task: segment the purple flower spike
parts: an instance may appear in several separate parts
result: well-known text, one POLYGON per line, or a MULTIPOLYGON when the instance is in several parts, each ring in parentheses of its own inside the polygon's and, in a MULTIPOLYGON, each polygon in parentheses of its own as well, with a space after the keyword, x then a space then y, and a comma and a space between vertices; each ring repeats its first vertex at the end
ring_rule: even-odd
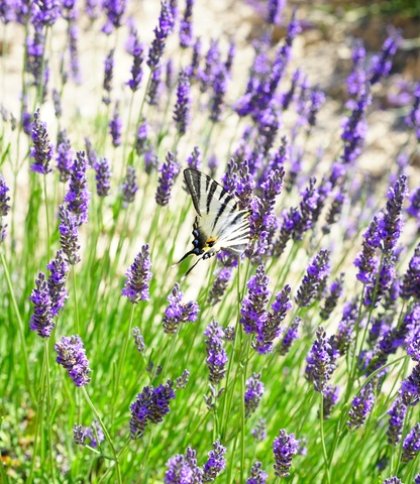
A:
POLYGON ((339 396, 339 388, 335 386, 327 385, 322 393, 324 398, 323 405, 323 418, 325 419, 329 417, 333 408, 336 404, 338 400, 339 396))
POLYGON ((57 354, 57 358, 56 361, 65 368, 69 376, 77 387, 86 386, 90 381, 90 373, 89 362, 86 356, 85 349, 82 341, 79 336, 72 336, 68 337, 63 337, 55 344, 54 348, 57 354))
POLYGON ((343 309, 342 318, 338 326, 338 330, 335 336, 334 341, 337 348, 341 356, 343 356, 346 354, 352 340, 354 336, 353 332, 356 321, 358 317, 358 306, 357 301, 353 301, 345 304, 343 309))
POLYGON ((126 206, 134 201, 137 192, 139 188, 137 181, 136 169, 132 166, 127 166, 127 170, 126 175, 123 182, 122 189, 122 195, 124 206, 126 206))
POLYGON ((246 388, 244 396, 245 406, 245 413, 248 418, 250 416, 256 411, 264 393, 264 385, 260 379, 260 374, 254 373, 246 382, 246 388))
POLYGON ((402 482, 398 477, 394 476, 389 478, 388 478, 384 480, 382 484, 402 484, 402 482))
POLYGON ((314 258, 311 262, 298 290, 295 300, 299 307, 308 307, 313 301, 317 294, 324 279, 327 275, 329 271, 329 251, 325 250, 321 250, 314 258))
POLYGON ((381 239, 379 229, 379 221, 377 217, 374 217, 363 237, 364 238, 362 246, 362 250, 356 258, 354 264, 359 270, 356 276, 358 280, 365 284, 370 283, 374 283, 374 278, 378 264, 378 258, 376 254, 376 250, 380 245, 381 239))
POLYGON ((269 292, 268 288, 269 280, 265 273, 264 267, 261 263, 258 267, 255 275, 251 277, 247 284, 248 288, 248 293, 242 302, 240 323, 243 325, 245 332, 251 334, 255 334, 258 332, 258 328, 263 327, 266 322, 268 317, 266 309, 267 301, 268 303, 269 292))
POLYGON ((131 78, 128 82, 128 85, 133 92, 138 90, 143 77, 143 71, 142 66, 144 58, 144 45, 135 37, 134 43, 132 49, 132 54, 133 58, 131 70, 131 78))
POLYGON ((116 103, 114 111, 113 116, 109 123, 109 130, 111 137, 113 146, 116 147, 120 146, 122 141, 122 121, 121 117, 119 113, 119 107, 116 103))
POLYGON ((349 95, 354 97, 365 90, 367 79, 367 75, 365 67, 366 53, 362 40, 357 40, 353 46, 352 55, 353 66, 352 70, 347 79, 347 88, 349 95))
POLYGON ((114 29, 118 29, 122 24, 122 17, 126 9, 127 0, 103 0, 102 6, 107 17, 106 22, 102 29, 102 30, 106 35, 110 35, 114 29))
POLYGON ((319 392, 323 392, 325 389, 336 367, 337 352, 333 347, 330 341, 327 337, 325 331, 322 327, 318 327, 316 334, 316 339, 306 359, 306 364, 305 375, 306 379, 314 385, 314 389, 319 392))
POLYGON ((281 330, 280 326, 286 315, 292 306, 290 302, 290 296, 291 288, 287 284, 282 291, 277 294, 275 301, 272 306, 272 311, 268 314, 267 318, 257 329, 256 343, 252 346, 261 354, 265 354, 272 351, 274 341, 280 334, 281 330))
POLYGON ((180 22, 179 39, 180 43, 180 47, 184 49, 192 46, 193 42, 192 17, 193 12, 194 0, 185 0, 185 8, 184 12, 183 17, 180 22))
POLYGON ((404 421, 407 411, 407 407, 400 398, 397 397, 392 406, 388 412, 389 418, 389 423, 387 432, 388 442, 392 445, 396 445, 401 439, 404 421))
POLYGON ((126 297, 134 304, 138 303, 140 301, 144 301, 149 300, 150 296, 149 291, 149 286, 152 275, 151 268, 152 267, 150 257, 149 247, 147 244, 142 246, 141 250, 135 258, 133 263, 126 273, 126 281, 121 294, 126 297))
POLYGON ((403 402, 407 405, 413 406, 417 404, 420 400, 420 361, 413 369, 410 375, 406 379, 402 381, 400 391, 400 395, 403 402))
POLYGON ((59 0, 35 0, 32 5, 31 10, 32 21, 34 25, 39 26, 52 26, 60 18, 61 12, 61 8, 59 0))
POLYGON ((411 430, 408 434, 404 441, 403 445, 402 462, 408 462, 415 459, 420 450, 420 423, 417 423, 411 430))
POLYGON ((253 464, 249 476, 246 482, 246 484, 266 484, 266 482, 268 478, 268 474, 262 469, 262 464, 258 461, 253 464))
POLYGON ((180 166, 172 152, 168 152, 165 162, 162 166, 160 170, 160 175, 158 183, 158 186, 155 198, 158 205, 164 206, 168 204, 170 199, 172 188, 174 184, 176 179, 180 172, 180 166))
POLYGON ((49 337, 55 326, 53 321, 52 306, 51 298, 47 280, 44 274, 40 272, 35 282, 35 287, 32 292, 30 299, 33 304, 33 313, 30 320, 30 329, 37 332, 38 336, 45 338, 49 337))
POLYGON ((80 257, 78 253, 80 247, 79 242, 78 225, 76 216, 71 213, 64 205, 60 205, 58 213, 59 221, 60 245, 66 257, 67 262, 71 265, 74 265, 80 261, 80 257))
POLYGON ((165 311, 163 323, 165 333, 173 334, 177 332, 178 328, 181 323, 192 322, 196 321, 199 312, 199 308, 197 303, 193 301, 186 303, 182 303, 182 293, 180 290, 179 284, 176 284, 168 297, 169 304, 165 311))
POLYGON ((178 134, 181 136, 185 134, 190 118, 191 101, 190 86, 190 82, 189 77, 185 70, 181 70, 178 80, 177 91, 177 99, 174 110, 173 117, 177 127, 178 134))
POLYGON ((323 320, 327 320, 336 306, 339 298, 341 297, 343 291, 344 273, 341 273, 340 276, 331 283, 328 294, 324 301, 323 305, 321 309, 320 315, 323 320))
POLYGON ((215 480, 221 473, 225 469, 226 463, 224 456, 226 452, 226 448, 221 445, 219 441, 213 442, 213 449, 208 454, 208 459, 203 467, 203 482, 211 482, 215 480))
POLYGON ((77 220, 77 224, 80 225, 86 222, 88 218, 89 192, 87 186, 87 161, 84 151, 76 152, 76 158, 73 163, 68 193, 66 194, 65 198, 68 208, 75 216, 77 220))
POLYGON ((268 0, 267 22, 270 24, 278 24, 283 10, 285 6, 285 0, 268 0))
POLYGON ((216 321, 212 321, 207 327, 204 333, 206 338, 207 360, 206 360, 209 371, 209 379, 212 384, 218 384, 223 378, 226 372, 226 366, 228 359, 226 352, 223 345, 224 332, 221 326, 216 321))
POLYGON ((167 484, 201 484, 203 481, 203 470, 197 465, 196 451, 191 448, 187 448, 185 455, 177 455, 171 458, 166 464, 167 470, 165 474, 164 483, 167 484))
POLYGON ((295 318, 291 324, 286 330, 278 346, 278 350, 281 355, 286 355, 288 352, 293 342, 298 338, 299 332, 299 327, 301 322, 301 318, 295 318))
POLYGON ((102 100, 107 106, 111 101, 110 94, 112 90, 112 84, 114 65, 114 49, 111 49, 105 59, 104 66, 104 71, 103 88, 105 92, 102 100))
POLYGON ((76 445, 86 446, 87 445, 93 448, 97 448, 104 440, 104 435, 101 427, 96 420, 94 421, 91 426, 87 427, 80 425, 74 425, 73 430, 74 441, 76 445))
POLYGON ((376 84, 382 77, 386 77, 389 73, 391 69, 392 65, 392 59, 397 51, 400 40, 399 34, 395 33, 387 38, 384 43, 380 55, 374 56, 371 63, 370 70, 370 77, 369 81, 371 85, 376 84))
POLYGON ((69 268, 63 251, 59 250, 57 253, 55 258, 51 260, 47 267, 50 272, 50 275, 47 282, 51 300, 51 312, 52 316, 56 316, 63 307, 68 297, 68 293, 65 286, 66 282, 66 278, 69 268))
POLYGON ((165 0, 161 2, 161 9, 157 27, 154 30, 155 36, 148 53, 147 65, 149 66, 151 70, 155 70, 159 64, 165 47, 167 37, 171 32, 174 26, 174 21, 173 14, 170 7, 169 2, 165 0))
POLYGON ((198 147, 196 146, 195 146, 189 157, 187 159, 187 164, 189 168, 195 168, 193 169, 199 170, 201 166, 201 153, 198 147))
POLYGON ((224 97, 226 93, 227 87, 227 74, 225 68, 221 65, 214 75, 213 84, 213 93, 212 97, 210 101, 210 112, 209 119, 214 123, 219 121, 221 116, 224 97))
POLYGON ((104 197, 108 196, 111 186, 110 179, 111 181, 111 170, 109 161, 105 158, 101 158, 96 161, 94 165, 96 185, 97 193, 99 197, 104 197))
POLYGON ((31 166, 32 171, 45 175, 52 171, 50 164, 53 153, 53 147, 49 139, 46 124, 45 122, 41 121, 39 108, 34 114, 31 132, 31 136, 33 144, 30 151, 30 155, 34 159, 34 163, 31 166))
POLYGON ((365 385, 359 393, 353 399, 349 413, 349 419, 347 424, 350 429, 355 429, 363 425, 368 415, 371 411, 373 407, 375 399, 374 390, 374 381, 370 381, 367 385, 365 385))
POLYGON ((146 429, 148 423, 158 423, 162 422, 165 415, 169 413, 170 409, 170 401, 176 397, 172 387, 172 383, 169 379, 165 384, 162 384, 155 388, 151 386, 147 386, 143 388, 142 392, 137 395, 136 399, 130 406, 131 413, 130 428, 131 438, 136 439, 142 437, 146 429))
POLYGON ((416 247, 413 255, 411 259, 407 270, 404 276, 401 289, 401 297, 404 299, 408 299, 411 297, 416 301, 420 301, 420 242, 416 247))
POLYGON ((287 434, 286 430, 281 429, 278 437, 274 440, 273 445, 273 450, 275 461, 274 467, 275 475, 278 477, 286 477, 289 475, 290 469, 292 462, 293 457, 297 454, 298 450, 298 442, 293 434, 287 434))
POLYGON ((209 304, 213 306, 219 302, 222 298, 226 290, 232 275, 232 267, 222 267, 218 272, 216 276, 212 287, 209 292, 208 300, 209 304))
POLYGON ((60 133, 60 141, 57 147, 56 154, 57 168, 59 172, 59 180, 62 182, 67 182, 69 179, 71 174, 73 162, 73 155, 70 142, 65 131, 60 133))
POLYGON ((143 121, 138 127, 136 135, 135 147, 137 155, 140 156, 144 154, 146 152, 150 145, 148 137, 149 131, 149 127, 146 121, 143 121))
POLYGON ((0 243, 4 241, 6 237, 6 230, 7 224, 2 220, 8 215, 10 208, 9 202, 11 198, 7 194, 9 190, 3 177, 0 174, 0 243))
MULTIPOLYGON (((418 82, 415 87, 414 94, 414 100, 412 108, 409 114, 406 119, 407 124, 414 129, 417 141, 420 141, 420 82, 418 82)), ((420 199, 420 187, 417 192, 420 199)))
MULTIPOLYGON (((409 201, 409 206, 407 209, 407 213, 418 221, 420 227, 420 187, 418 187, 418 188, 414 190, 410 196, 409 201)), ((420 140, 420 135, 419 138, 420 140)))

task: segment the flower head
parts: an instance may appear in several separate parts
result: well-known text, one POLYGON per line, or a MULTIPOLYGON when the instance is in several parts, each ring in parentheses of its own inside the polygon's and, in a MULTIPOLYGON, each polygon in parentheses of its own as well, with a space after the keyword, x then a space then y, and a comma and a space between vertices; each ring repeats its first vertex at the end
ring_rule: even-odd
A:
POLYGON ((111 170, 109 161, 105 158, 100 158, 95 162, 94 167, 95 173, 96 187, 97 193, 99 197, 107 197, 111 188, 111 170))
POLYGON ((255 275, 251 277, 247 284, 248 290, 247 296, 243 299, 241 309, 241 317, 240 321, 244 328, 245 332, 257 334, 259 328, 263 327, 268 317, 266 306, 268 301, 269 293, 268 286, 269 280, 265 273, 264 267, 261 263, 258 267, 255 275))
POLYGON ((337 356, 336 351, 330 341, 326 336, 325 330, 321 327, 319 327, 316 333, 316 339, 306 359, 306 363, 305 376, 309 382, 313 383, 315 390, 319 392, 323 392, 336 366, 336 362, 335 361, 337 356))
POLYGON ((313 301, 317 294, 324 279, 327 275, 329 271, 329 251, 325 250, 321 250, 314 258, 311 262, 303 279, 299 288, 295 300, 299 307, 308 307, 313 301))
POLYGON ((130 429, 131 436, 133 439, 142 437, 148 424, 151 423, 158 423, 162 422, 164 417, 170 410, 170 401, 176 397, 172 387, 172 382, 168 380, 165 384, 162 384, 155 388, 151 386, 147 386, 143 388, 142 392, 138 394, 135 401, 131 404, 130 408, 131 412, 130 429))
POLYGON ((203 470, 197 465, 196 451, 191 448, 187 448, 185 455, 177 455, 171 458, 166 464, 167 470, 165 474, 164 483, 167 484, 201 484, 203 481, 203 470))
POLYGON ((232 275, 233 267, 221 267, 217 273, 212 287, 209 292, 208 299, 209 304, 214 305, 218 303, 221 299, 226 290, 227 287, 232 275))
POLYGON ((59 180, 62 182, 67 182, 70 177, 72 169, 73 161, 73 153, 72 153, 70 141, 67 136, 65 130, 61 134, 61 139, 57 147, 56 156, 57 168, 59 172, 59 180))
POLYGON ((407 411, 407 407, 399 397, 397 397, 388 411, 389 418, 389 422, 387 432, 388 442, 392 445, 396 445, 400 441, 402 433, 405 416, 407 411))
POLYGON ((66 284, 66 278, 69 268, 63 251, 59 250, 57 253, 55 258, 51 260, 47 267, 50 272, 50 275, 47 282, 51 300, 51 312, 52 316, 56 316, 63 307, 68 297, 68 293, 65 286, 66 284))
POLYGON ((184 49, 192 46, 193 42, 192 19, 194 0, 186 0, 185 5, 184 13, 180 23, 179 38, 180 46, 184 49))
POLYGON ((139 353, 143 353, 145 349, 145 344, 143 335, 141 332, 140 328, 136 327, 134 327, 132 332, 133 340, 134 338, 134 343, 139 353))
POLYGON ((225 469, 226 463, 224 456, 226 452, 226 448, 221 445, 219 441, 215 441, 213 444, 213 449, 208 454, 208 458, 206 462, 203 467, 203 482, 211 482, 215 480, 221 472, 225 469))
POLYGON ((245 406, 245 412, 247 417, 254 413, 258 406, 260 402, 264 392, 264 385, 260 379, 260 374, 254 373, 246 382, 246 387, 244 396, 245 406))
POLYGON ((268 475, 262 468, 262 463, 258 461, 253 464, 253 465, 250 471, 249 477, 247 479, 246 484, 266 484, 267 478, 268 480, 268 475))
POLYGON ((56 361, 65 368, 69 376, 77 387, 84 386, 90 382, 90 373, 89 362, 86 356, 85 349, 82 341, 79 336, 62 337, 55 345, 54 348, 57 354, 57 358, 56 361))
POLYGON ((180 166, 172 152, 168 152, 166 159, 160 169, 160 174, 157 191, 155 196, 157 204, 164 206, 168 204, 170 199, 172 188, 179 174, 180 170, 180 166))
POLYGON ((73 163, 70 179, 69 189, 65 197, 69 211, 76 217, 77 223, 79 226, 87 221, 88 215, 89 195, 87 181, 87 160, 85 154, 82 150, 76 153, 76 158, 73 163))
POLYGON ((52 171, 50 164, 53 153, 53 148, 48 135, 46 123, 40 120, 40 112, 38 108, 34 113, 31 131, 32 145, 30 152, 31 156, 35 162, 31 165, 31 169, 35 172, 46 175, 48 173, 52 171))
POLYGON ((218 384, 223 378, 226 372, 226 366, 228 359, 224 346, 223 340, 224 338, 224 332, 221 326, 216 321, 212 321, 207 327, 204 333, 206 340, 207 358, 206 360, 209 371, 209 379, 211 383, 218 384))
POLYGON ((118 104, 116 104, 113 115, 109 123, 109 130, 111 137, 113 146, 116 147, 120 146, 122 141, 122 119, 119 113, 119 109, 118 104))
POLYGON ((298 448, 298 442, 293 434, 288 434, 283 428, 279 434, 277 438, 273 441, 273 450, 275 461, 274 467, 275 475, 278 477, 285 477, 289 475, 289 473, 293 457, 297 454, 298 448))
POLYGON ((129 165, 127 168, 126 175, 123 182, 122 187, 122 195, 124 206, 126 206, 134 201, 137 192, 139 188, 137 181, 136 171, 134 167, 129 165))
POLYGON ((389 73, 391 69, 392 65, 392 59, 396 52, 400 41, 399 35, 396 33, 394 33, 386 39, 382 47, 381 53, 373 57, 370 68, 370 78, 369 80, 371 85, 376 84, 382 77, 386 77, 389 73))
POLYGON ((323 396, 323 418, 325 419, 329 417, 333 408, 336 404, 338 400, 339 396, 339 389, 337 386, 327 385, 322 392, 323 396))
POLYGON ((420 423, 416 423, 410 431, 406 437, 403 443, 403 447, 402 460, 404 462, 408 462, 415 459, 420 450, 420 423))
POLYGON ((341 273, 340 276, 331 283, 328 294, 324 301, 323 305, 321 309, 320 315, 322 319, 327 320, 337 304, 338 300, 342 294, 343 288, 344 277, 344 273, 341 273))
POLYGON ((401 298, 406 299, 413 298, 413 300, 420 301, 420 242, 416 247, 413 255, 409 262, 408 268, 404 276, 401 288, 401 298))
POLYGON ((49 337, 55 326, 53 320, 51 296, 49 291, 48 282, 44 274, 40 271, 35 282, 35 287, 32 292, 30 298, 33 305, 33 313, 30 320, 30 329, 37 332, 38 335, 44 338, 49 337))
POLYGON ((364 386, 363 386, 359 393, 356 395, 352 401, 351 406, 349 413, 349 418, 347 422, 348 428, 355 429, 361 426, 365 421, 368 415, 372 409, 374 404, 375 399, 374 390, 374 381, 371 381, 364 386))
POLYGON ((293 342, 297 339, 299 332, 299 326, 301 322, 300 318, 296 317, 287 329, 286 329, 278 346, 278 350, 281 355, 286 355, 288 352, 293 342))
POLYGON ((74 425, 73 430, 74 441, 76 445, 86 446, 87 445, 93 448, 97 448, 104 440, 104 435, 101 427, 96 420, 94 421, 91 426, 87 427, 80 425, 74 425))
POLYGON ((174 26, 174 18, 168 1, 165 0, 161 2, 161 9, 157 27, 153 30, 155 35, 148 53, 147 65, 153 70, 159 65, 165 46, 167 38, 174 26))
POLYGON ((135 304, 141 301, 149 300, 149 286, 152 275, 151 272, 151 264, 149 246, 145 243, 135 258, 133 263, 127 271, 126 274, 126 281, 122 291, 122 295, 128 298, 131 302, 135 304))
POLYGON ((66 257, 67 262, 71 265, 74 265, 80 261, 80 257, 78 252, 80 248, 79 241, 78 225, 76 216, 67 208, 63 205, 60 205, 58 213, 59 221, 60 245, 66 257))
POLYGON ((176 333, 180 324, 187 322, 194 322, 198 316, 199 308, 196 302, 192 301, 185 303, 182 302, 182 293, 180 290, 179 284, 176 284, 168 297, 169 304, 165 310, 163 321, 164 331, 167 333, 176 333))
POLYGON ((4 178, 0 174, 0 243, 4 241, 6 237, 6 229, 7 225, 4 223, 3 219, 8 215, 10 208, 9 202, 10 198, 8 195, 9 189, 4 178))
POLYGON ((188 75, 185 70, 181 70, 178 80, 177 91, 177 99, 174 110, 173 118, 176 124, 179 136, 185 134, 187 128, 189 123, 191 105, 190 80, 188 75))
POLYGON ((131 52, 133 57, 131 71, 131 77, 127 84, 133 92, 138 90, 143 77, 143 71, 142 66, 144 58, 144 45, 140 42, 136 36, 134 39, 134 41, 131 52))

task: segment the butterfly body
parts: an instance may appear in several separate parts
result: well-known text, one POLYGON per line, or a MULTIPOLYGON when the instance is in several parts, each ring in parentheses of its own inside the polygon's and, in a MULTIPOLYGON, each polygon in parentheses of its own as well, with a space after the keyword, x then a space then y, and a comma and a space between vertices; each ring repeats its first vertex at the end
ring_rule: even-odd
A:
POLYGON ((218 183, 210 177, 194 169, 185 169, 184 176, 189 193, 190 192, 197 215, 193 227, 193 249, 185 254, 180 261, 184 259, 189 255, 197 255, 199 260, 209 258, 217 254, 220 250, 225 249, 237 255, 241 254, 248 244, 249 236, 249 230, 248 211, 238 209, 238 204, 235 198, 218 183))

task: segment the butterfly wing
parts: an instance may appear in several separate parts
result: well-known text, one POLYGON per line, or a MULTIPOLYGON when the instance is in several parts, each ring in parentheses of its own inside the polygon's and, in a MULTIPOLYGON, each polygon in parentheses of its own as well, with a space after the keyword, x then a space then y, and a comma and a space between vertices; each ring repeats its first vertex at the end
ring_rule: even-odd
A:
POLYGON ((184 176, 187 186, 192 198, 194 206, 198 215, 197 223, 200 234, 200 239, 204 239, 208 243, 199 248, 205 251, 211 249, 213 253, 217 252, 222 249, 227 249, 239 255, 245 248, 249 239, 249 230, 248 211, 238 210, 238 206, 235 197, 226 190, 218 183, 210 177, 194 169, 185 169, 184 176))

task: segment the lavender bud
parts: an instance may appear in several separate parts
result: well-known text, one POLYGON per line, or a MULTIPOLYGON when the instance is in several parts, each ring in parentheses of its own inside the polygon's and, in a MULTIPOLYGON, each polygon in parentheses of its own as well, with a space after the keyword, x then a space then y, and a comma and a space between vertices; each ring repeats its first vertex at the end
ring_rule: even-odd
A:
POLYGON ((318 292, 322 280, 329 273, 329 251, 325 250, 321 250, 314 258, 311 262, 298 290, 295 300, 299 307, 308 307, 313 301, 318 292))
POLYGON ((137 192, 139 188, 137 183, 137 179, 136 172, 135 168, 131 166, 127 166, 127 170, 126 175, 123 182, 122 189, 122 195, 124 206, 126 206, 134 201, 137 192))
MULTIPOLYGON (((414 92, 414 99, 412 108, 409 114, 406 119, 407 124, 414 129, 417 141, 420 141, 420 82, 418 82, 415 87, 414 92)), ((418 197, 420 194, 420 188, 417 189, 418 197)))
POLYGON ((164 331, 166 333, 173 334, 177 332, 178 328, 181 323, 192 322, 196 321, 198 316, 199 308, 196 302, 192 301, 186 303, 182 303, 182 293, 180 290, 179 284, 176 284, 168 297, 169 304, 165 310, 163 321, 164 331))
POLYGON ((57 168, 59 172, 59 180, 62 182, 67 182, 69 179, 71 174, 73 162, 73 155, 70 142, 65 131, 60 132, 60 141, 57 147, 56 156, 57 168))
POLYGON ((329 292, 327 296, 324 301, 323 305, 320 312, 320 315, 323 320, 327 320, 336 306, 339 298, 341 297, 343 290, 344 277, 344 273, 341 273, 339 277, 332 282, 329 288, 329 292))
POLYGON ((162 384, 155 388, 151 386, 147 386, 143 388, 142 392, 137 395, 136 399, 130 406, 131 413, 130 428, 131 438, 136 439, 142 437, 146 429, 148 423, 158 423, 162 422, 165 415, 169 413, 170 409, 170 401, 176 397, 172 387, 172 383, 169 379, 165 384, 162 384))
POLYGON ((201 153, 198 147, 194 146, 193 150, 190 155, 187 159, 187 164, 189 168, 193 168, 197 170, 199 170, 201 166, 201 153))
POLYGON ((398 45, 400 40, 399 36, 395 33, 387 38, 384 43, 380 55, 374 56, 371 63, 370 70, 370 77, 369 81, 371 85, 376 84, 382 77, 386 77, 389 73, 391 69, 392 65, 392 59, 398 49, 398 45))
POLYGON ((143 71, 142 66, 144 58, 144 45, 138 41, 136 36, 132 50, 132 54, 133 58, 131 70, 131 77, 129 81, 128 80, 128 85, 133 92, 138 90, 143 77, 143 71))
POLYGON ((66 276, 69 270, 68 264, 65 259, 63 251, 60 249, 57 253, 55 258, 51 260, 47 267, 50 272, 50 275, 47 282, 51 300, 51 312, 52 316, 56 316, 64 306, 65 303, 68 297, 68 293, 65 286, 66 282, 66 276))
POLYGON ((306 379, 314 385, 314 389, 319 392, 323 392, 336 367, 336 359, 337 355, 329 339, 327 339, 325 331, 322 327, 318 327, 316 334, 316 338, 306 359, 306 364, 305 375, 306 379))
POLYGON ((256 411, 264 393, 264 385, 260 379, 260 374, 254 373, 246 382, 246 387, 244 396, 245 406, 245 413, 248 418, 256 411))
POLYGON ((346 354, 351 342, 353 338, 353 332, 356 321, 358 317, 358 308, 357 301, 351 301, 353 302, 346 303, 343 309, 342 318, 339 324, 337 332, 334 339, 335 345, 342 356, 346 354))
POLYGON ((150 47, 148 55, 147 64, 153 72, 158 66, 164 50, 167 38, 174 26, 174 19, 168 1, 162 1, 160 14, 158 22, 158 26, 154 29, 155 36, 150 47))
POLYGON ((218 272, 216 276, 212 287, 209 292, 208 303, 213 306, 219 302, 222 298, 222 297, 225 292, 232 275, 232 267, 222 267, 218 272))
POLYGON ((39 108, 34 113, 31 131, 31 136, 33 144, 30 151, 30 155, 34 159, 34 163, 31 166, 32 171, 45 175, 51 171, 50 163, 53 153, 53 147, 49 139, 46 123, 41 121, 39 108))
POLYGON ((82 341, 79 336, 72 336, 68 337, 63 337, 55 344, 54 348, 57 354, 57 358, 56 361, 65 368, 69 376, 77 387, 86 386, 90 381, 90 373, 89 362, 86 356, 85 349, 82 341))
POLYGON ((51 296, 48 286, 48 282, 44 274, 40 272, 35 282, 35 287, 32 292, 30 299, 33 305, 33 313, 30 320, 30 329, 37 332, 38 336, 45 338, 49 337, 55 326, 53 320, 51 296))
POLYGON ((186 387, 188 383, 190 375, 190 373, 188 370, 184 370, 182 374, 175 380, 175 388, 178 389, 182 389, 186 387))
POLYGON ((105 92, 103 97, 103 101, 106 105, 110 104, 111 100, 110 96, 112 89, 113 72, 114 66, 114 49, 111 49, 105 59, 104 66, 104 71, 103 88, 105 92))
POLYGON ((407 411, 407 406, 402 402, 401 398, 397 397, 394 402, 392 406, 388 412, 389 417, 389 422, 387 431, 388 443, 392 445, 396 445, 401 439, 404 421, 407 411))
POLYGON ((164 480, 164 484, 186 484, 187 482, 193 484, 198 484, 203 482, 203 471, 197 464, 196 451, 191 448, 187 448, 185 455, 176 455, 169 460, 166 465, 167 469, 164 480))
POLYGON ((189 77, 185 70, 181 70, 178 80, 177 91, 177 100, 175 106, 173 115, 173 119, 176 124, 178 133, 181 137, 184 133, 185 134, 190 118, 191 101, 190 86, 190 82, 189 77))
POLYGON ((253 465, 250 471, 249 477, 247 478, 246 483, 247 484, 266 484, 266 482, 268 478, 268 474, 264 471, 263 471, 261 462, 257 461, 253 465))
POLYGON ((94 421, 91 426, 87 427, 80 425, 75 425, 73 428, 73 435, 75 444, 83 446, 89 446, 93 448, 97 448, 104 440, 104 435, 101 427, 96 420, 94 421))
POLYGON ((7 203, 11 200, 7 193, 9 189, 4 178, 0 174, 0 244, 5 240, 6 236, 6 230, 7 224, 3 220, 8 214, 11 206, 7 203))
POLYGON ((297 317, 286 330, 278 346, 278 350, 281 355, 286 355, 288 352, 293 342, 297 339, 299 331, 299 326, 301 322, 301 319, 297 317))
POLYGON ((136 152, 138 156, 145 154, 146 150, 149 146, 148 133, 149 128, 148 124, 144 121, 139 126, 137 130, 136 136, 135 145, 136 152))
POLYGON ((206 340, 207 358, 206 360, 209 371, 209 379, 212 384, 218 384, 224 377, 226 370, 226 365, 228 360, 226 352, 223 346, 224 331, 220 325, 215 321, 212 321, 207 327, 204 333, 206 340))
POLYGON ((145 349, 145 345, 144 338, 139 327, 134 327, 132 333, 135 345, 139 353, 143 353, 145 349))
POLYGON ((111 34, 114 29, 118 29, 122 24, 122 17, 126 9, 127 0, 103 0, 102 7, 107 17, 106 23, 101 30, 107 35, 111 34))
POLYGON ((267 320, 268 317, 266 307, 268 301, 269 293, 268 288, 269 280, 265 273, 264 267, 261 263, 258 267, 255 275, 251 277, 247 284, 248 290, 247 296, 243 299, 241 309, 241 317, 240 322, 243 326, 246 333, 258 333, 258 328, 263 326, 267 320))
POLYGON ((120 146, 122 141, 122 119, 119 113, 119 107, 117 102, 114 111, 113 116, 109 123, 109 130, 111 137, 113 146, 116 147, 120 146))
POLYGON ((150 296, 149 291, 149 286, 152 275, 151 270, 151 266, 149 246, 145 243, 135 258, 133 263, 127 271, 126 274, 126 279, 124 287, 122 291, 122 295, 128 298, 132 304, 136 304, 140 301, 144 301, 149 300, 150 296))
POLYGON ((275 475, 278 477, 287 477, 289 474, 293 456, 297 454, 298 446, 298 442, 293 434, 287 434, 286 430, 281 429, 278 437, 274 440, 273 445, 273 450, 275 461, 274 467, 275 475))
POLYGON ((111 186, 110 179, 111 181, 111 170, 109 162, 106 158, 101 158, 96 161, 94 165, 96 185, 97 193, 99 197, 104 197, 108 196, 111 186))
POLYGON ((226 93, 227 87, 227 74, 225 68, 221 65, 216 73, 215 73, 213 81, 213 95, 210 101, 210 112, 209 119, 214 123, 220 120, 222 108, 224 97, 226 93))
POLYGON ((155 198, 158 205, 164 206, 168 204, 170 199, 172 188, 174 184, 176 179, 180 172, 180 167, 176 159, 174 154, 172 152, 168 152, 166 159, 162 166, 160 170, 160 175, 158 183, 158 186, 155 198))
POLYGON ((265 440, 267 436, 266 425, 266 421, 263 419, 259 419, 256 425, 251 431, 252 436, 258 441, 261 442, 265 440))
POLYGON ((374 381, 368 382, 353 399, 349 413, 349 419, 347 424, 350 429, 355 429, 359 427, 364 423, 374 404, 375 399, 374 390, 374 381))
POLYGON ((410 431, 406 437, 403 443, 403 447, 402 460, 404 462, 408 462, 415 459, 420 450, 420 423, 417 423, 410 431))
POLYGON ((323 391, 323 418, 326 419, 329 417, 333 408, 336 404, 338 400, 339 396, 339 388, 336 386, 327 385, 323 391))
POLYGON ((208 454, 208 459, 203 467, 203 482, 211 482, 215 480, 221 472, 225 469, 226 463, 224 456, 226 452, 226 448, 221 445, 219 441, 213 442, 213 449, 208 454))
POLYGON ((86 222, 88 218, 89 192, 87 186, 87 162, 85 154, 82 150, 76 153, 76 158, 73 163, 68 191, 65 197, 65 201, 67 202, 68 209, 76 216, 77 224, 80 225, 86 222))
POLYGON ((192 46, 193 40, 192 19, 194 0, 185 0, 185 7, 183 17, 180 22, 179 39, 180 47, 184 49, 192 46))
POLYGON ((78 253, 80 247, 79 242, 78 225, 76 217, 63 205, 60 205, 58 214, 59 220, 60 245, 66 257, 67 262, 71 265, 74 265, 80 261, 80 257, 78 253))

